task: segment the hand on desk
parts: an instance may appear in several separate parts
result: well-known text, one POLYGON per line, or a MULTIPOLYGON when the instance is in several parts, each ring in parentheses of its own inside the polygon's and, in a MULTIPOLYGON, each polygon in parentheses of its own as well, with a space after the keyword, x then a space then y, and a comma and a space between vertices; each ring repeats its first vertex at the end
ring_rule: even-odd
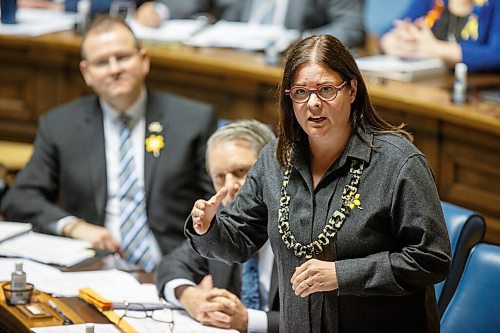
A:
POLYGON ((71 222, 64 226, 63 233, 66 236, 77 239, 88 241, 92 244, 94 248, 108 250, 112 252, 117 252, 123 255, 122 250, 119 243, 112 235, 109 230, 101 226, 96 225, 86 222, 82 220, 77 220, 71 222))
POLYGON ((39 8, 57 10, 64 10, 64 4, 62 3, 45 0, 18 0, 17 3, 19 8, 39 8))
POLYGON ((235 329, 241 332, 246 332, 248 323, 248 311, 237 296, 225 289, 214 288, 212 283, 211 276, 206 276, 198 286, 182 286, 175 289, 178 296, 179 301, 190 316, 204 325, 228 329, 235 329))
POLYGON ((159 12, 156 10, 154 2, 148 2, 143 4, 137 9, 136 16, 136 20, 141 24, 148 27, 157 28, 161 25, 162 18, 159 12))

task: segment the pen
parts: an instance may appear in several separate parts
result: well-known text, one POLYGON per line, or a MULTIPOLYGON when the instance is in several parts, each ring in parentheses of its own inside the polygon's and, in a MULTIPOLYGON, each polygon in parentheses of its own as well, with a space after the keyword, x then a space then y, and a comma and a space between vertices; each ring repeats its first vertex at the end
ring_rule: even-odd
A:
POLYGON ((63 321, 63 325, 71 325, 73 324, 72 320, 67 317, 52 300, 48 300, 48 302, 49 306, 53 309, 62 317, 63 321))

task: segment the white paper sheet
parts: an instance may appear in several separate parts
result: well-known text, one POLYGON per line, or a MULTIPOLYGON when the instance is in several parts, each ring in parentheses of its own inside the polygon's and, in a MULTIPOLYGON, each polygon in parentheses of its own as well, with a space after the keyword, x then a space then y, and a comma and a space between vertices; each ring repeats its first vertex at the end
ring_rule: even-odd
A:
POLYGON ((89 249, 92 245, 88 242, 69 238, 31 232, 24 234, 0 243, 0 255, 10 257, 18 257, 30 259, 43 263, 60 265, 69 267, 94 256, 96 251, 89 249))
MULTIPOLYGON (((153 318, 166 321, 170 321, 173 317, 174 325, 174 333, 238 333, 238 330, 226 329, 222 329, 213 327, 205 326, 194 320, 183 310, 172 310, 165 309, 161 310, 155 310, 153 314, 153 318)), ((170 333, 169 327, 167 323, 154 320, 149 318, 139 319, 125 317, 126 322, 130 324, 136 331, 143 333, 170 333)), ((119 317, 124 314, 125 310, 116 310, 114 311, 119 317)))
POLYGON ((0 281, 9 281, 16 262, 22 262, 24 271, 26 272, 27 282, 34 284, 36 289, 57 296, 72 297, 77 296, 80 289, 85 287, 89 287, 93 289, 101 295, 113 302, 117 302, 161 303, 158 296, 156 286, 152 284, 141 284, 129 273, 114 269, 110 270, 89 271, 75 272, 63 272, 51 266, 24 259, 4 258, 0 258, 0 281))
POLYGON ((145 303, 160 303, 156 286, 152 284, 140 284, 131 274, 113 269, 115 270, 76 272, 70 272, 64 273, 66 281, 65 289, 69 293, 73 293, 77 294, 79 289, 85 287, 89 287, 105 298, 112 302, 145 303))
POLYGON ((279 26, 269 25, 264 25, 235 22, 218 21, 218 22, 194 35, 186 43, 189 45, 201 47, 222 47, 235 48, 247 50, 262 50, 274 46, 279 51, 286 49, 291 43, 300 37, 300 31, 285 29, 279 26))
POLYGON ((32 225, 28 223, 12 222, 4 221, 0 221, 0 242, 13 237, 27 232, 31 230, 32 229, 32 225))
POLYGON ((48 265, 42 264, 25 259, 5 258, 0 258, 0 281, 6 281, 11 280, 11 274, 14 270, 16 262, 23 262, 23 270, 26 274, 27 278, 27 282, 35 284, 35 288, 39 289, 38 286, 41 280, 45 277, 52 280, 59 281, 62 277, 62 272, 55 268, 48 265))
POLYGON ((165 20, 160 27, 156 28, 145 27, 134 20, 128 22, 138 39, 166 42, 183 42, 206 25, 206 21, 202 20, 186 20, 165 20))
MULTIPOLYGON (((35 333, 85 333, 86 329, 86 324, 76 324, 74 325, 55 326, 47 327, 31 328, 31 331, 35 333)), ((94 333, 119 333, 121 332, 115 325, 111 324, 94 324, 94 333)))
POLYGON ((17 10, 16 17, 17 24, 4 24, 0 23, 0 34, 37 36, 55 32, 73 29, 75 21, 75 14, 60 11, 45 9, 39 9, 21 8, 17 10))

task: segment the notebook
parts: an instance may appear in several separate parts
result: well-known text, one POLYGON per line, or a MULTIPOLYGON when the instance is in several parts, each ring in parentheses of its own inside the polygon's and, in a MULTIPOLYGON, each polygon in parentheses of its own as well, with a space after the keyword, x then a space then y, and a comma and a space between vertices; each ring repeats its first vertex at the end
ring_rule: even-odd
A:
POLYGON ((381 78, 390 79, 407 82, 441 75, 448 69, 441 59, 401 59, 396 57, 384 55, 377 55, 375 56, 362 57, 356 59, 359 68, 364 74, 381 78))

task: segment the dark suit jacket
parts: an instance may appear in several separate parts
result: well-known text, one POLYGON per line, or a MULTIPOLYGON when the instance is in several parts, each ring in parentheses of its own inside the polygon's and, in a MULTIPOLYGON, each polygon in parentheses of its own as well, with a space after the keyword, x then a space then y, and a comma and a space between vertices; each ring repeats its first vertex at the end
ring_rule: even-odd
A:
MULTIPOLYGON (((170 18, 175 19, 182 19, 198 12, 206 11, 208 7, 208 0, 190 0, 186 1, 172 0, 156 0, 154 1, 164 3, 169 9, 170 18)), ((91 12, 94 14, 108 13, 114 0, 93 0, 91 3, 91 12)), ((65 0, 65 11, 77 12, 78 0, 65 0)), ((146 2, 150 2, 153 0, 135 0, 136 9, 146 2)))
MULTIPOLYGON (((163 296, 165 284, 174 279, 184 278, 199 283, 205 275, 211 274, 213 278, 214 287, 226 289, 236 295, 240 295, 241 289, 241 269, 239 264, 228 264, 215 260, 209 260, 202 257, 192 249, 187 241, 186 241, 169 255, 165 256, 157 269, 156 281, 160 296, 163 296)), ((267 313, 268 319, 268 333, 279 332, 279 308, 278 285, 276 266, 274 263, 272 273, 269 294, 269 307, 270 311, 267 313)))
MULTIPOLYGON (((107 181, 102 110, 96 96, 87 96, 57 108, 43 116, 40 121, 33 155, 29 163, 20 173, 2 203, 2 210, 6 219, 33 223, 36 230, 54 234, 56 221, 70 214, 98 225, 104 225, 107 196, 107 181)), ((145 152, 144 171, 147 216, 149 225, 163 253, 168 253, 184 240, 183 226, 195 200, 202 197, 208 198, 213 192, 211 182, 205 171, 205 151, 207 139, 216 128, 216 116, 209 106, 172 95, 149 91, 146 114, 146 138, 150 135, 147 125, 155 121, 162 123, 165 145, 157 159, 151 152, 145 152)))
MULTIPOLYGON (((308 33, 317 35, 324 34, 329 34, 334 36, 341 40, 345 45, 350 47, 357 46, 363 46, 365 37, 364 24, 364 12, 362 0, 289 0, 289 3, 285 18, 285 26, 290 29, 297 29, 308 33)), ((252 0, 214 0, 220 6, 221 18, 230 21, 235 21, 248 22, 252 9, 252 0)))

